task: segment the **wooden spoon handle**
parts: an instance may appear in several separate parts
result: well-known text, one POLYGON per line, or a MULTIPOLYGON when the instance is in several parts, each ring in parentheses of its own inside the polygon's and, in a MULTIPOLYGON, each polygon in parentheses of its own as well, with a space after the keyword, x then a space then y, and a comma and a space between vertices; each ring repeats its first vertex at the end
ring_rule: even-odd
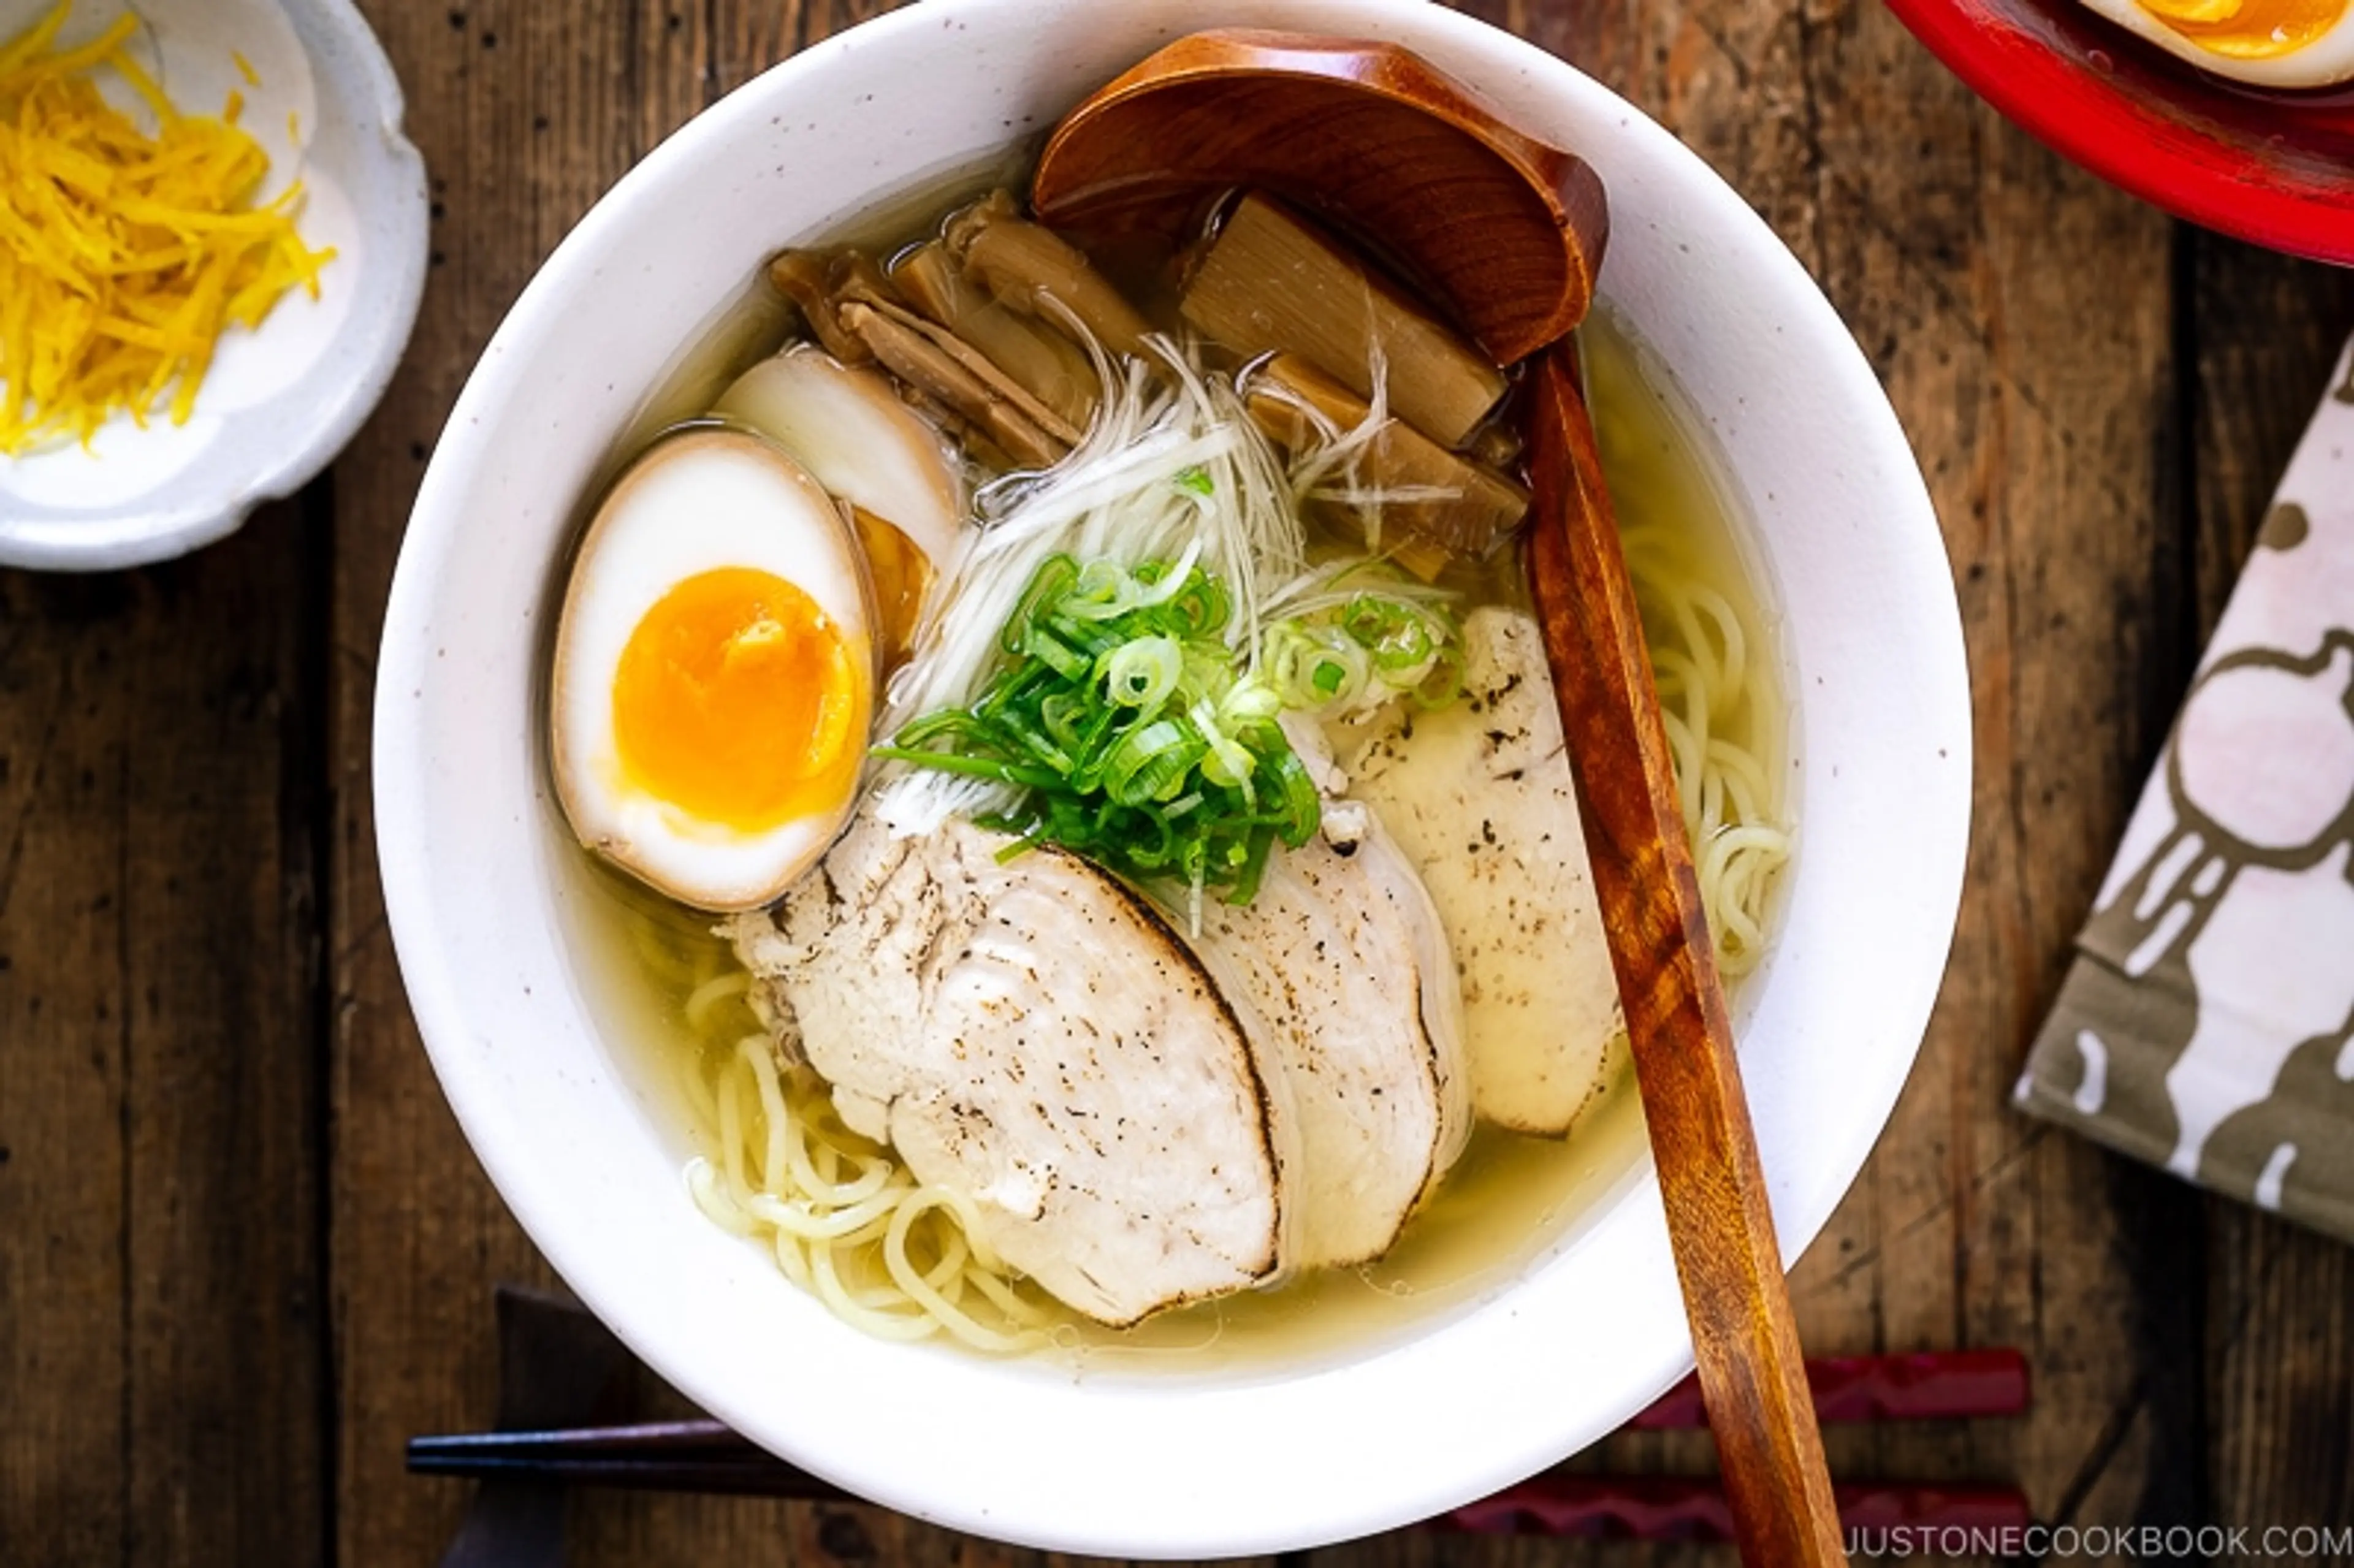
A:
POLYGON ((1698 1370, 1744 1563, 1774 1568, 1844 1563, 1838 1517, 1804 1370, 1765 1185, 1640 623, 1571 344, 1564 339, 1532 366, 1531 581, 1551 664, 1600 907, 1618 981, 1674 1255, 1689 1309, 1698 1370))

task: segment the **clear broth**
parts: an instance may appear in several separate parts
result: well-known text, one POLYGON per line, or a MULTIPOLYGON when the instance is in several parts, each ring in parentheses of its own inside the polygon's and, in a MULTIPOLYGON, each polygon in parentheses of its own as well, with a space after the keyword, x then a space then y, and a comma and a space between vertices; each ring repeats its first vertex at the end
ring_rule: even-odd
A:
MULTIPOLYGON (((1624 1070, 1567 1139, 1533 1138, 1480 1123, 1458 1161, 1381 1260, 1353 1268, 1320 1270, 1111 1330, 1074 1317, 1040 1356, 1060 1368, 1096 1374, 1246 1375, 1350 1358, 1479 1304, 1573 1243, 1638 1175, 1645 1145, 1639 1105, 1624 1070)), ((1723 734, 1753 749, 1777 787, 1776 818, 1789 797, 1779 616, 1735 524, 1728 483, 1695 414, 1661 364, 1603 303, 1580 335, 1603 461, 1623 529, 1661 532, 1679 543, 1686 570, 1730 599, 1758 657, 1744 702, 1723 734)), ((697 1114, 684 1085, 710 1066, 682 1010, 696 977, 734 960, 709 919, 638 886, 578 848, 558 818, 553 828, 577 876, 565 923, 586 995, 605 1021, 615 1056, 673 1148, 677 1163, 718 1153, 717 1132, 697 1114)), ((662 429, 701 412, 734 376, 782 344, 787 318, 758 285, 733 302, 677 360, 616 449, 616 468, 662 429)), ((844 243, 907 234, 911 218, 942 210, 944 186, 936 185, 843 233, 844 243)), ((1515 555, 1474 587, 1481 597, 1525 602, 1525 584, 1515 555)), ((954 187, 970 193, 977 183, 969 172, 954 187)))

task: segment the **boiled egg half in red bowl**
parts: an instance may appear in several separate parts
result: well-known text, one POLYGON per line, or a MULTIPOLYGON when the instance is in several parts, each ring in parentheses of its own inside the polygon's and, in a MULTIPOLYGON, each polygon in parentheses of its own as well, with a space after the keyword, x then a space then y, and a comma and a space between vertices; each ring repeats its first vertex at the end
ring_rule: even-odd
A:
POLYGON ((1890 0, 1890 8, 1944 63, 2004 114, 2057 152, 2097 175, 2186 219, 2271 249, 2354 266, 2354 6, 2346 0, 1890 0))

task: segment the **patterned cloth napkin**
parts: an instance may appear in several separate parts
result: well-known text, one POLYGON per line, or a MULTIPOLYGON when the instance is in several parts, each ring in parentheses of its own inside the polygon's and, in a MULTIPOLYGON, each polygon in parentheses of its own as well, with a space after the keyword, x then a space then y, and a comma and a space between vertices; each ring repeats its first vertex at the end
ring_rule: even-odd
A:
POLYGON ((2257 542, 2077 944, 2078 954, 2015 1092, 2020 1107, 2207 1186, 2354 1241, 2354 341, 2350 343, 2282 481, 2257 542))

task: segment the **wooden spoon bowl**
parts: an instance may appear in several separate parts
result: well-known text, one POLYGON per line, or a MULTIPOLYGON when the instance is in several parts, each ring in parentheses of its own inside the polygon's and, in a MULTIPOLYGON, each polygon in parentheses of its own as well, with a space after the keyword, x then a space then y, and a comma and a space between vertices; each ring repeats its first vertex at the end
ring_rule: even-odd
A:
POLYGON ((1032 203, 1041 219, 1059 228, 1177 234, 1210 195, 1241 186, 1263 189, 1370 242, 1415 285, 1452 310, 1459 325, 1500 365, 1511 364, 1568 333, 1587 313, 1608 229, 1601 182, 1583 160, 1522 135, 1419 57, 1392 45, 1235 28, 1181 38, 1091 96, 1053 132, 1033 180, 1032 203))

